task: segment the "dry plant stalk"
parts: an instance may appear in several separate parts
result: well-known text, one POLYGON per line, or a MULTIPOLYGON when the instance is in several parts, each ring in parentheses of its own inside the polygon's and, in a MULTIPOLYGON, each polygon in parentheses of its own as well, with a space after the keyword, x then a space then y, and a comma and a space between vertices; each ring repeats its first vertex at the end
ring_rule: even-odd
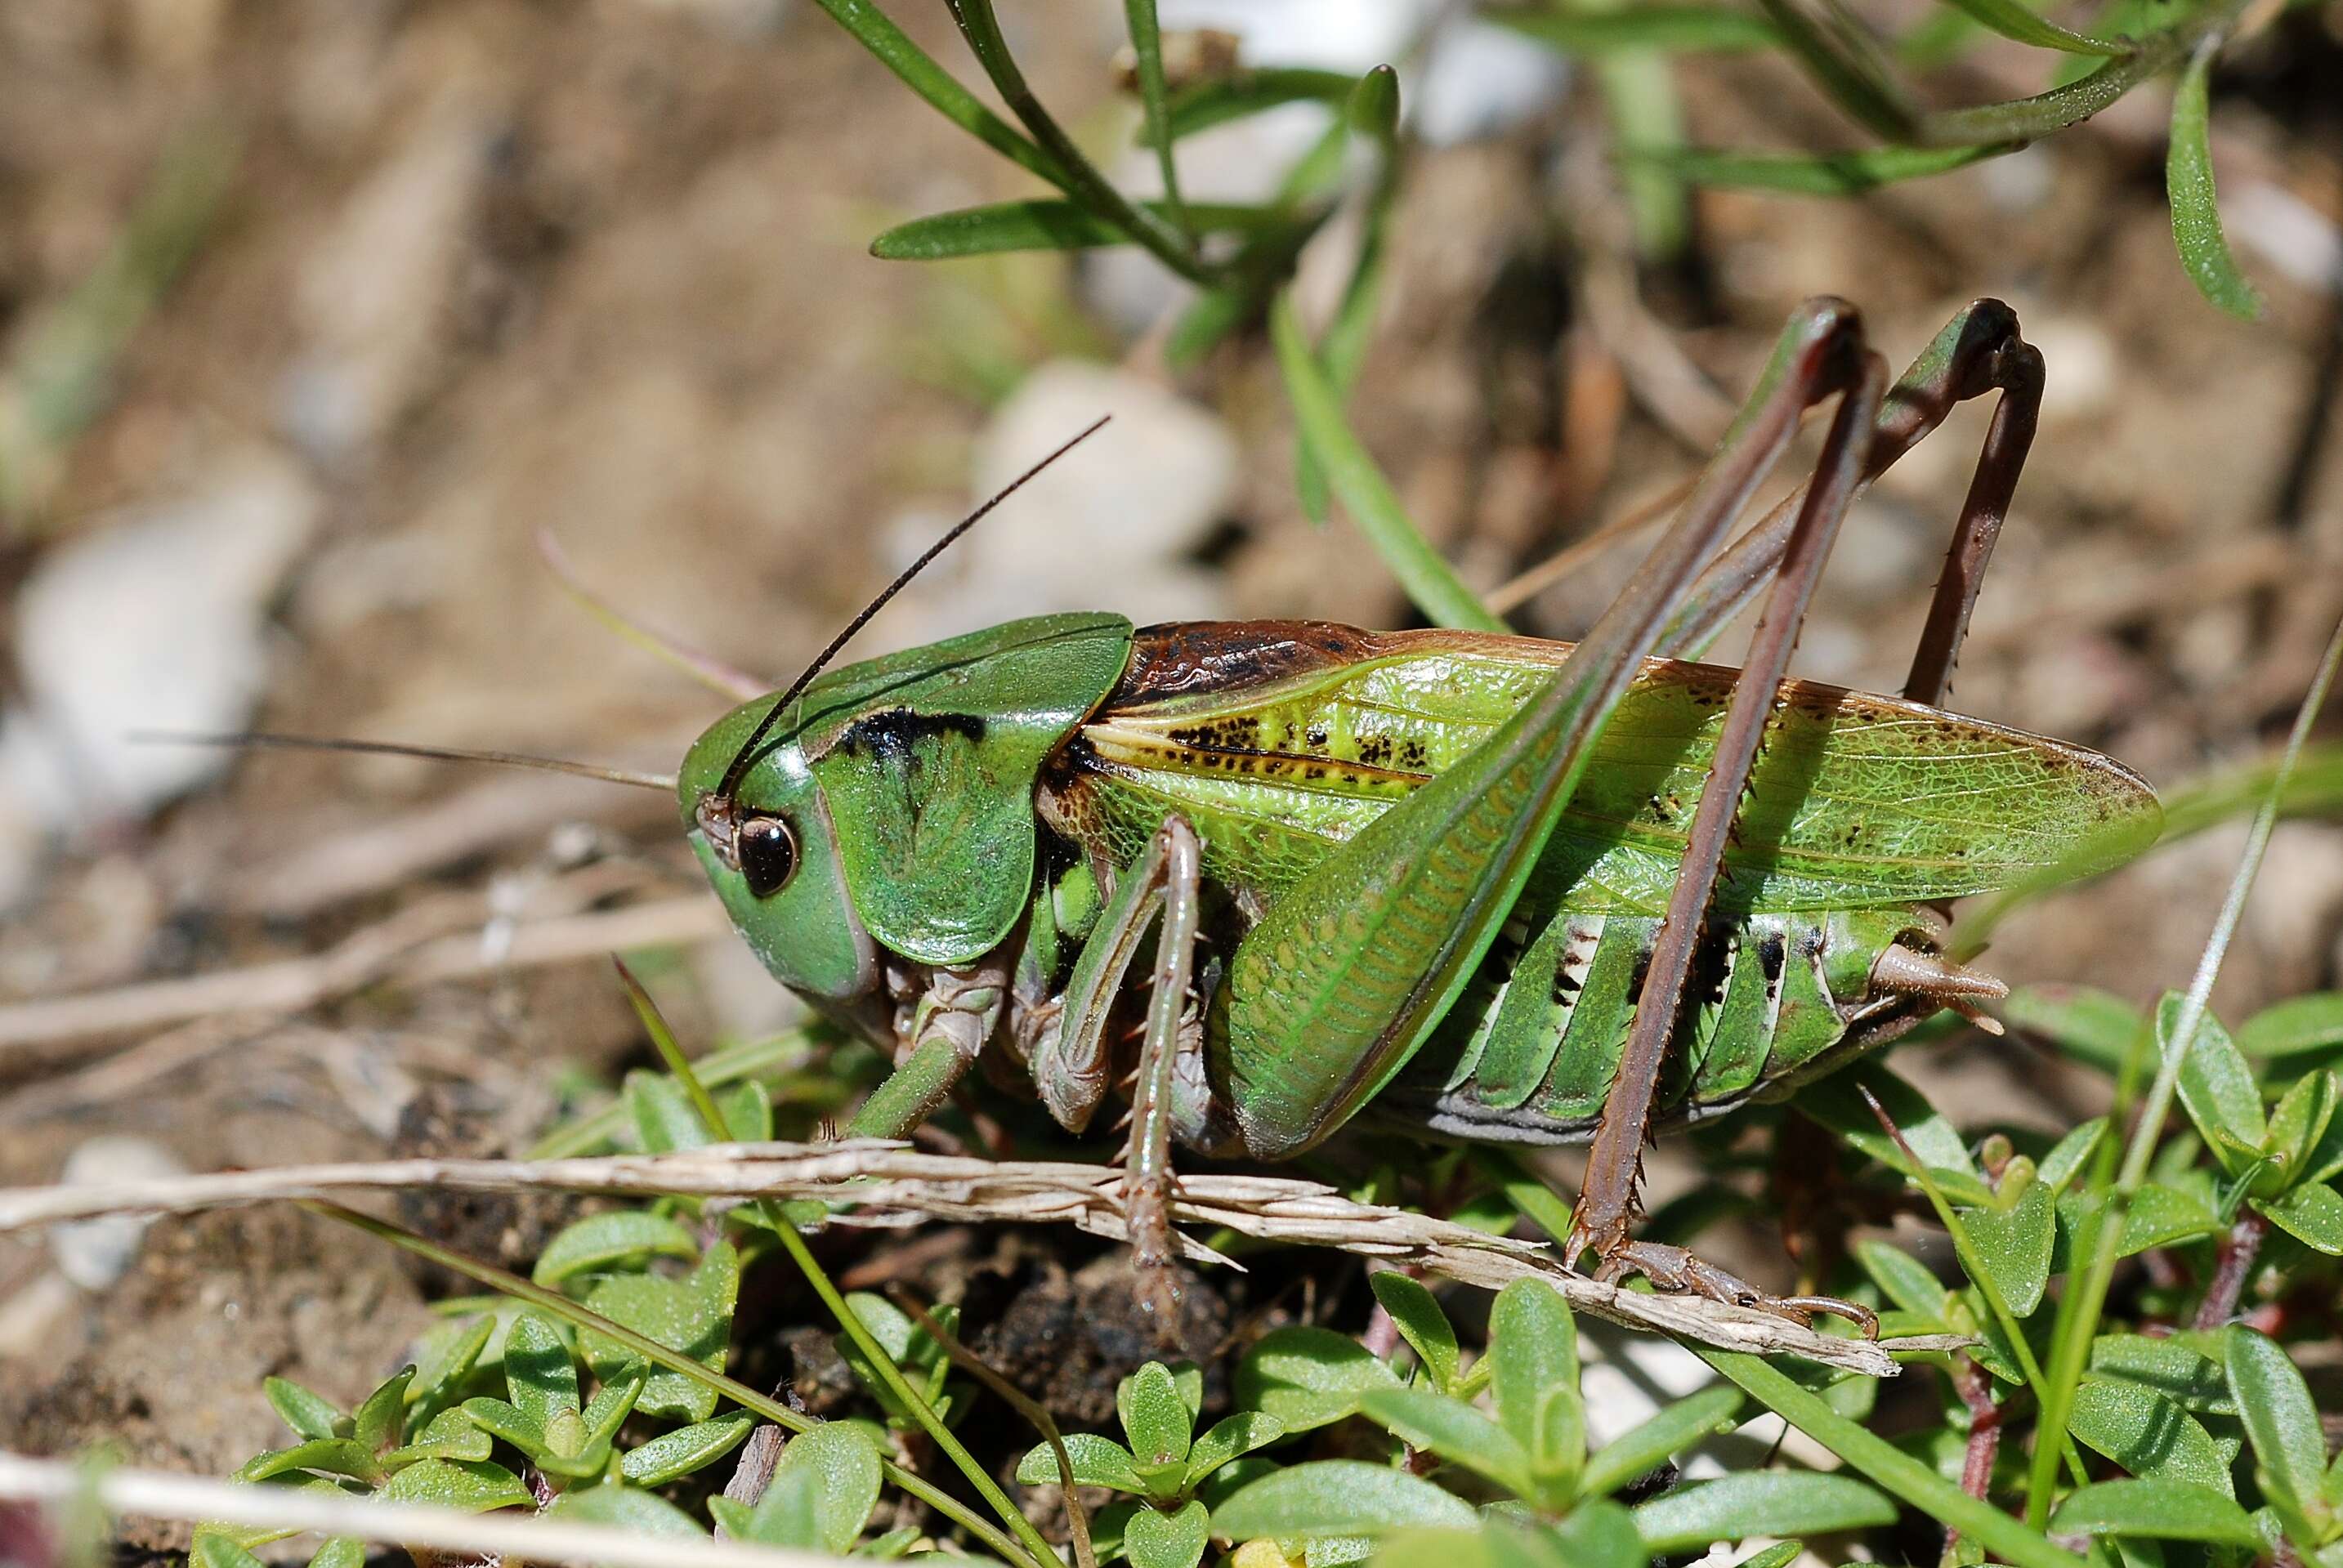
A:
MULTIPOLYGON (((0 1190, 0 1232, 114 1214, 167 1214, 374 1190, 555 1191, 614 1194, 852 1201, 831 1222, 861 1227, 907 1227, 926 1221, 1068 1223, 1101 1237, 1125 1241, 1119 1169, 1079 1162, 1008 1161, 923 1153, 898 1142, 858 1141, 814 1145, 726 1145, 678 1152, 539 1161, 427 1160, 307 1165, 104 1184, 0 1190)), ((1549 1280, 1575 1309, 1626 1326, 1696 1341, 1720 1349, 1792 1355, 1871 1376, 1896 1375, 1890 1352, 1951 1348, 1967 1342, 1948 1335, 1877 1342, 1825 1334, 1772 1314, 1692 1297, 1632 1292, 1566 1269, 1547 1244, 1499 1237, 1406 1210, 1360 1203, 1322 1184, 1291 1178, 1203 1172, 1182 1176, 1172 1214, 1178 1222, 1288 1244, 1328 1246, 1491 1289, 1531 1274, 1549 1280)), ((1184 1233, 1180 1241, 1188 1258, 1235 1265, 1184 1233)))

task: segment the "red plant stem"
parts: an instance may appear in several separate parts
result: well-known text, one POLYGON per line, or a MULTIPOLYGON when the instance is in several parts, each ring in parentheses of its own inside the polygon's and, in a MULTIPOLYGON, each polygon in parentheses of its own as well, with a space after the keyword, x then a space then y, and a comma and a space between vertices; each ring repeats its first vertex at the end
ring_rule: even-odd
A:
MULTIPOLYGON (((1963 1492, 1980 1501, 1985 1501, 1997 1457, 2004 1416, 2003 1409, 1993 1401, 1990 1378, 1971 1356, 1964 1353, 1954 1358, 1953 1383, 1968 1412, 1970 1420, 1962 1481, 1963 1492)), ((1944 1549, 1946 1561, 1950 1561, 1960 1534, 1957 1529, 1947 1527, 1944 1549)))
POLYGON ((2249 1209, 2241 1213, 2219 1245, 2216 1273, 2195 1316, 2193 1327, 2201 1332, 2223 1327, 2235 1314, 2245 1284, 2250 1274, 2269 1222, 2258 1212, 2249 1209))

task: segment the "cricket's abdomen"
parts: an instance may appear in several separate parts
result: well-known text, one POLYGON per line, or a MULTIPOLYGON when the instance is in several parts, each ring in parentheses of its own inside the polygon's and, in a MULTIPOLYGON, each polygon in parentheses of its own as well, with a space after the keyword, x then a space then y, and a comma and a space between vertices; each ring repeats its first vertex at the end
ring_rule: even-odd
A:
MULTIPOLYGON (((1333 848, 1480 743, 1570 656, 1570 644, 1456 631, 1373 633, 1321 622, 1189 623, 1141 629, 1124 680, 1056 759, 1044 783, 1069 829, 1117 863, 1126 863, 1169 811, 1184 814, 1204 839, 1206 876, 1258 901, 1270 901, 1333 848)), ((2063 879, 2121 862, 2154 837, 2160 816, 2153 793, 2118 763, 2082 748, 1896 699, 1800 682, 1785 682, 1718 887, 1720 913, 1853 910, 1948 899, 2013 885, 2055 868, 2063 879)), ((1567 914, 1655 916, 1665 908, 1736 672, 1714 667, 1652 659, 1598 738, 1592 763, 1540 864, 1537 881, 1567 914)))
MULTIPOLYGON (((1614 1075, 1660 923, 1654 916, 1545 912, 1512 921, 1433 1037, 1376 1102, 1377 1111, 1457 1138, 1485 1141, 1575 1142, 1591 1136, 1614 1075)), ((1694 1121, 1795 1083, 1888 1038, 1931 1010, 1871 984, 1871 968, 1886 946, 1901 939, 1923 949, 1931 946, 1927 923, 1908 910, 1756 914, 1715 930, 1704 944, 1661 1085, 1660 1121, 1694 1121)))

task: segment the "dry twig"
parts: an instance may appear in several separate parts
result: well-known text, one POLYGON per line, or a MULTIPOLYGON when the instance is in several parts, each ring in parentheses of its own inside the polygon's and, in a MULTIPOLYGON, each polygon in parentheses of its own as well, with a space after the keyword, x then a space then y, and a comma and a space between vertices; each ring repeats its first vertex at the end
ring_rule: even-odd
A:
MULTIPOLYGON (((863 1141, 817 1145, 732 1145, 664 1154, 538 1161, 425 1160, 300 1166, 98 1185, 0 1190, 0 1231, 117 1213, 164 1214, 383 1189, 528 1190, 852 1201, 832 1222, 860 1227, 901 1227, 928 1221, 1063 1222, 1110 1239, 1126 1241, 1118 1169, 1080 1162, 1005 1161, 922 1153, 898 1143, 863 1141)), ((1282 1243, 1332 1246, 1492 1289, 1529 1274, 1548 1279, 1576 1309, 1622 1324, 1733 1350, 1790 1354, 1874 1376, 1895 1375, 1890 1350, 1941 1349, 1966 1342, 1941 1336, 1881 1344, 1822 1333, 1770 1314, 1692 1297, 1634 1292, 1567 1270, 1545 1244, 1499 1237, 1402 1209, 1358 1203, 1319 1183, 1281 1177, 1202 1172, 1182 1177, 1173 1216, 1180 1222, 1282 1243)), ((1187 1256, 1207 1261, 1218 1256, 1191 1237, 1181 1237, 1187 1256)))

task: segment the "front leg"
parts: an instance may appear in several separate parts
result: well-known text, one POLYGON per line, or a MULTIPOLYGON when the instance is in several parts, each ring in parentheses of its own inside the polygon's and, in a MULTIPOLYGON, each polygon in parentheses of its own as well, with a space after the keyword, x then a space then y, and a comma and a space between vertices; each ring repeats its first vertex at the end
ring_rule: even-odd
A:
POLYGON ((867 1099, 847 1128, 850 1138, 900 1139, 916 1130, 941 1105, 978 1058, 999 1024, 1010 993, 1013 943, 1005 943, 969 965, 927 967, 896 1069, 867 1099))

